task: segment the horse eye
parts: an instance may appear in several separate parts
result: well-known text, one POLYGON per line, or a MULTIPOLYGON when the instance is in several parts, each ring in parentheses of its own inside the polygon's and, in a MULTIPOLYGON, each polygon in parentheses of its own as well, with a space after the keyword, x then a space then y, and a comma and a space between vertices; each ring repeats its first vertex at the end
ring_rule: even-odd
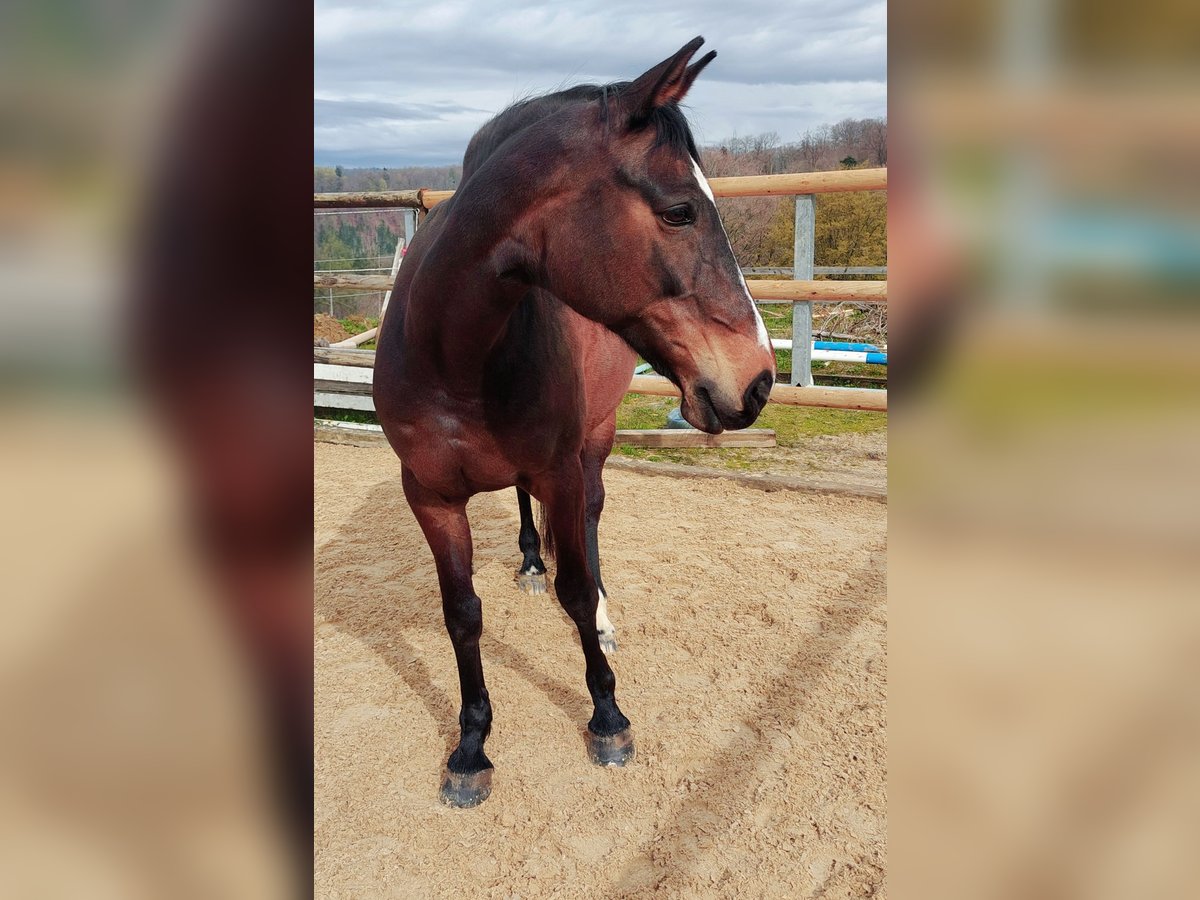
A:
POLYGON ((686 204, 671 208, 662 213, 661 217, 666 224, 677 227, 692 224, 694 220, 691 208, 686 204))

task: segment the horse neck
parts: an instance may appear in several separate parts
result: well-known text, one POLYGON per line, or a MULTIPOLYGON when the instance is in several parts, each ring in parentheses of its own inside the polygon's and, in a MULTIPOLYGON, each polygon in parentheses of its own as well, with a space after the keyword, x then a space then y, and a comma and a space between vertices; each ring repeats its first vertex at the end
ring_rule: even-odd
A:
POLYGON ((525 179, 523 184, 493 175, 481 189, 476 175, 450 202, 454 205, 420 264, 414 296, 408 304, 405 325, 406 344, 420 348, 437 375, 446 381, 473 385, 482 375, 487 355, 506 332, 511 315, 530 286, 498 277, 496 251, 511 240, 518 222, 529 235, 540 235, 537 210, 525 199, 539 194, 525 179))

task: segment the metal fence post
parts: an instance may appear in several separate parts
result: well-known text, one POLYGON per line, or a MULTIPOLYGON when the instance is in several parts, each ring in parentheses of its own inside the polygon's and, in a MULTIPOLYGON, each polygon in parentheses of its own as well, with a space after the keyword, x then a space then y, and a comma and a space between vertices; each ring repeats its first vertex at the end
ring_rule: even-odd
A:
MULTIPOLYGON (((797 280, 812 280, 814 272, 815 230, 815 198, 813 194, 796 195, 793 278, 797 280)), ((795 302, 792 307, 792 343, 791 384, 797 386, 812 386, 811 360, 812 348, 812 302, 795 302)))

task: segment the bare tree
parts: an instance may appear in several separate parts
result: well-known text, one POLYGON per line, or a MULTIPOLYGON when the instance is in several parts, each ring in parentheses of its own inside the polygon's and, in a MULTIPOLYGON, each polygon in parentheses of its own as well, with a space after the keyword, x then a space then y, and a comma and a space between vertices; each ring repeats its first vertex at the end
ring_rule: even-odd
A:
POLYGON ((832 126, 829 133, 831 140, 835 147, 839 159, 849 156, 862 160, 868 156, 865 145, 866 124, 868 120, 845 119, 832 126))
POLYGON ((830 136, 827 127, 817 129, 811 129, 805 133, 800 143, 800 152, 808 171, 817 171, 822 168, 822 164, 829 153, 830 136))
POLYGON ((869 158, 873 159, 877 165, 886 166, 887 162, 887 123, 885 119, 871 119, 866 121, 866 126, 864 138, 867 148, 870 152, 869 158))
POLYGON ((752 137, 752 152, 760 154, 769 153, 779 146, 780 140, 780 135, 776 132, 767 132, 752 137))

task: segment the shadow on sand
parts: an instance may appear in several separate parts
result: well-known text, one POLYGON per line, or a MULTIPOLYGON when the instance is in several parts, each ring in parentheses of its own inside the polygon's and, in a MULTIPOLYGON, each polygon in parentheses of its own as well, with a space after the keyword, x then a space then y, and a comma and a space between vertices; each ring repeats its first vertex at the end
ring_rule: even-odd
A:
MULTIPOLYGON (((330 624, 373 649, 418 697, 445 738, 447 756, 457 743, 459 698, 439 688, 431 676, 426 654, 418 651, 410 638, 417 632, 433 633, 445 642, 446 658, 452 661, 449 639, 446 635, 432 555, 410 511, 398 478, 375 486, 368 500, 348 516, 337 537, 316 549, 318 568, 315 608, 330 624), (428 560, 428 565, 386 578, 386 588, 397 599, 386 616, 360 614, 352 602, 330 590, 332 579, 326 574, 360 566, 363 559, 381 560, 400 558, 428 560), (379 510, 393 511, 391 516, 379 517, 379 510)), ((592 714, 591 700, 581 677, 576 685, 565 681, 509 643, 497 639, 485 625, 480 645, 485 673, 495 666, 504 666, 528 681, 560 709, 566 718, 581 729, 592 714)), ((515 571, 522 559, 517 546, 519 519, 515 493, 508 491, 476 495, 467 506, 472 525, 475 570, 496 561, 515 571)), ((546 602, 568 623, 569 619, 555 601, 552 593, 535 599, 546 602)), ((485 624, 489 598, 484 597, 485 624)))

